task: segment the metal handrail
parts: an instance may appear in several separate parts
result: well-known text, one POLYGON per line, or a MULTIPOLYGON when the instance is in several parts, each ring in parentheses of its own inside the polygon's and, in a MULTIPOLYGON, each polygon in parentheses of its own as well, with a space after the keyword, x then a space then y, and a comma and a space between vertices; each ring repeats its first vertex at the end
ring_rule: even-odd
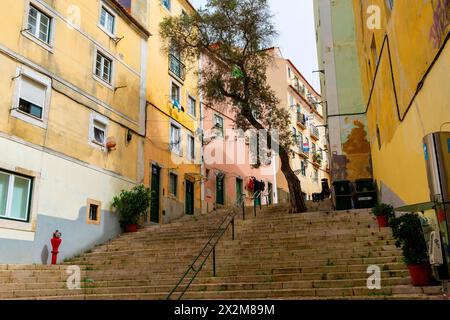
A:
POLYGON ((165 300, 170 300, 170 299, 176 291, 180 287, 182 283, 188 276, 191 271, 195 271, 188 283, 182 291, 179 296, 177 300, 181 299, 204 266, 212 252, 213 256, 213 276, 216 277, 215 249, 217 244, 227 230, 231 223, 232 226, 232 239, 235 240, 235 228, 234 221, 237 214, 238 213, 236 209, 242 199, 242 205, 245 213, 245 199, 242 198, 246 195, 242 195, 238 201, 237 206, 233 207, 228 215, 227 215, 219 226, 210 237, 207 242, 193 262, 188 268, 176 285, 171 291, 165 300), (195 264, 199 261, 202 256, 205 256, 201 262, 199 267, 195 269, 195 264), (227 222, 228 218, 230 220, 227 222), (215 236, 217 238, 214 240, 215 236))
MULTIPOLYGON (((252 199, 253 200, 254 216, 255 218, 256 216, 256 199, 260 197, 262 193, 262 190, 258 190, 254 195, 252 199)), ((262 206, 262 198, 260 201, 260 210, 262 206)))

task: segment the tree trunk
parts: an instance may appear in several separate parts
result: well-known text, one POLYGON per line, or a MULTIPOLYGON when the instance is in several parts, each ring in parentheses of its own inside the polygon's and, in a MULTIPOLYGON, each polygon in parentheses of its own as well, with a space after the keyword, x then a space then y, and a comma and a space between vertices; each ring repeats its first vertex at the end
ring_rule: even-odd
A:
POLYGON ((302 194, 301 184, 300 181, 293 171, 290 166, 290 160, 289 155, 284 148, 280 146, 279 150, 279 154, 281 162, 281 169, 287 181, 290 195, 291 213, 297 213, 306 212, 307 208, 302 194))

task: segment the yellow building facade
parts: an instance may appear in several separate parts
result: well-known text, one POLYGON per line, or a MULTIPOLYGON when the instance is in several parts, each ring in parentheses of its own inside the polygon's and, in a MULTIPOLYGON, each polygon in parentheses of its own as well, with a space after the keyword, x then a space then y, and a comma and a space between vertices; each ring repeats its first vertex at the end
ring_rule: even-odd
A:
MULTIPOLYGON (((329 168, 327 139, 325 133, 325 123, 321 98, 320 96, 302 75, 296 67, 290 60, 283 57, 280 48, 271 48, 268 53, 274 58, 267 71, 268 82, 280 102, 280 108, 285 108, 291 116, 290 122, 294 143, 291 149, 291 167, 297 175, 300 181, 306 200, 312 200, 312 194, 322 192, 322 179, 329 179, 329 168)), ((276 184, 279 202, 287 202, 289 198, 289 190, 287 182, 280 168, 281 164, 277 158, 276 184)))
POLYGON ((370 138, 374 177, 377 182, 382 201, 396 205, 411 204, 430 201, 423 142, 424 136, 434 132, 449 131, 450 111, 450 91, 446 89, 450 79, 450 46, 447 42, 449 37, 450 23, 450 6, 447 0, 408 1, 353 0, 354 7, 357 41, 364 95, 367 105, 367 115, 368 133, 370 138))
POLYGON ((149 221, 159 223, 166 223, 183 215, 199 213, 201 209, 201 195, 202 189, 201 170, 201 135, 199 130, 200 126, 200 98, 198 90, 198 79, 199 61, 186 61, 175 52, 166 53, 162 51, 163 41, 159 35, 159 25, 166 16, 178 16, 185 13, 190 15, 196 11, 189 2, 184 0, 152 0, 147 2, 148 16, 148 28, 152 35, 148 43, 147 98, 147 127, 145 147, 145 183, 151 188, 153 199, 149 221))
POLYGON ((56 230, 62 231, 62 241, 59 258, 69 257, 111 238, 121 232, 117 217, 111 210, 111 199, 123 189, 128 189, 144 180, 143 162, 145 129, 147 42, 149 32, 115 1, 86 1, 3 0, 2 6, 9 9, 0 12, 0 89, 2 93, 0 101, 0 244, 2 248, 1 263, 48 263, 51 235, 56 230))

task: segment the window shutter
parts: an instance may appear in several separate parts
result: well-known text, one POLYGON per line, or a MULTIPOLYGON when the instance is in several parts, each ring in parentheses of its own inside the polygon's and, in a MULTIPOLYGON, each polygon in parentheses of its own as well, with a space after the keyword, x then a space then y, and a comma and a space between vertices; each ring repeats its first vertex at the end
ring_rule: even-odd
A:
POLYGON ((29 78, 22 76, 21 89, 20 93, 20 97, 25 100, 43 108, 44 107, 46 87, 43 85, 29 78))

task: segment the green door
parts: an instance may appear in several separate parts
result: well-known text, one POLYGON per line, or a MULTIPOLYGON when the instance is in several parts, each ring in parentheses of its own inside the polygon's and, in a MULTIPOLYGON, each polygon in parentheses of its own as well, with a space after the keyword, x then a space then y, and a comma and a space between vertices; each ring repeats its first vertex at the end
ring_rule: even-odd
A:
POLYGON ((272 192, 273 187, 272 183, 268 182, 268 196, 269 194, 268 199, 269 205, 272 205, 273 203, 273 190, 272 192))
POLYGON ((151 222, 154 222, 159 223, 159 218, 160 196, 160 170, 162 170, 158 167, 153 165, 152 167, 151 184, 151 207, 150 218, 151 222))
POLYGON ((220 205, 224 205, 224 176, 220 177, 218 176, 216 179, 216 204, 220 205))
POLYGON ((186 189, 185 196, 186 214, 189 215, 193 215, 194 213, 194 184, 190 181, 186 180, 185 183, 186 189))
POLYGON ((243 180, 239 178, 236 178, 236 199, 237 203, 241 203, 242 201, 241 197, 243 193, 243 180))

